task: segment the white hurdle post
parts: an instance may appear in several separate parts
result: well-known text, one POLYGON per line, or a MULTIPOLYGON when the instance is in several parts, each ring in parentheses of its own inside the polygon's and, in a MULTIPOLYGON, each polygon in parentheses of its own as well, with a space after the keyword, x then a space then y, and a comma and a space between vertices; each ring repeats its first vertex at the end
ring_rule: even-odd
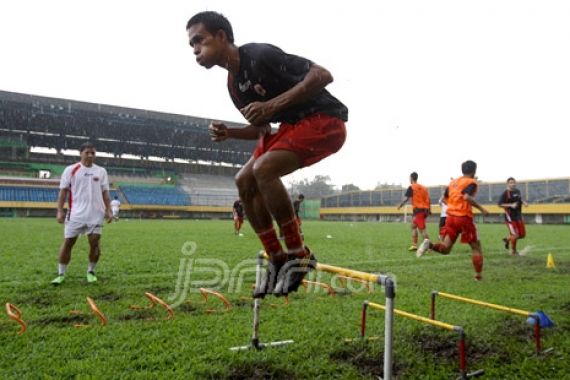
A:
MULTIPOLYGON (((395 284, 390 276, 373 274, 325 264, 317 263, 316 270, 322 271, 362 280, 379 284, 385 288, 385 303, 386 307, 385 314, 384 369, 383 375, 383 380, 392 380, 392 355, 393 333, 394 308, 395 290, 395 284)), ((251 349, 261 349, 267 347, 280 346, 294 343, 294 340, 288 340, 263 343, 259 342, 260 309, 261 307, 261 299, 255 299, 253 309, 253 330, 251 344, 244 346, 233 347, 229 349, 235 351, 239 351, 251 349)), ((266 256, 265 252, 261 251, 258 256, 256 270, 256 288, 260 285, 262 273, 263 261, 266 256)))
MULTIPOLYGON (((254 298, 253 313, 253 327, 251 343, 249 345, 233 347, 229 349, 232 351, 240 351, 252 349, 260 350, 267 347, 284 346, 295 342, 292 340, 277 341, 265 343, 261 343, 259 339, 260 314, 261 304, 261 298, 254 298)), ((265 252, 261 251, 258 255, 256 266, 256 276, 255 285, 256 289, 260 286, 265 252)))

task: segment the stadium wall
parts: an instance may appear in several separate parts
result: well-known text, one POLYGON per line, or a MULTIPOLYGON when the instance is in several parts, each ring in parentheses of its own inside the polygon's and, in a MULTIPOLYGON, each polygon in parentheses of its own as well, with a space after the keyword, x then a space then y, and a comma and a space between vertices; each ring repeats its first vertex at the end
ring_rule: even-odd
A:
MULTIPOLYGON (((138 205, 122 204, 120 215, 123 218, 154 218, 177 219, 232 219, 231 207, 223 206, 180 206, 146 205, 138 205)), ((51 217, 55 218, 57 205, 55 202, 0 202, 0 217, 51 217)))
MULTIPOLYGON (((377 207, 331 207, 327 208, 321 207, 320 214, 321 220, 342 221, 366 221, 389 222, 401 222, 411 217, 411 207, 407 206, 400 210, 395 206, 379 206, 377 207)), ((526 223, 533 224, 570 224, 570 203, 561 204, 557 203, 545 204, 531 204, 523 209, 523 213, 526 223)), ((476 210, 474 211, 475 220, 480 223, 504 223, 504 210, 495 204, 482 204, 491 214, 483 218, 482 214, 476 210)), ((435 223, 439 221, 440 211, 440 205, 432 205, 432 215, 428 218, 428 222, 435 223)))

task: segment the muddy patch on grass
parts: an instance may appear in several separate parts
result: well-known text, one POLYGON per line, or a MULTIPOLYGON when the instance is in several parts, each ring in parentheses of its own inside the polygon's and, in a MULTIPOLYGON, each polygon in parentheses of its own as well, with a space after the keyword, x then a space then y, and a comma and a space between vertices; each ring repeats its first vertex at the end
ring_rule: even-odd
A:
MULTIPOLYGON (((426 327, 413 335, 410 339, 413 340, 414 344, 421 352, 431 354, 438 360, 440 360, 452 363, 458 360, 459 353, 458 344, 459 334, 447 333, 428 328, 426 327)), ((474 339, 467 335, 466 338, 466 352, 468 363, 474 363, 486 359, 490 356, 498 357, 501 361, 505 362, 509 361, 509 353, 503 350, 499 347, 488 342, 482 342, 474 339)), ((494 336, 500 336, 497 332, 494 336)))
POLYGON ((30 296, 16 302, 16 305, 32 305, 38 308, 46 308, 51 306, 55 304, 56 300, 50 295, 51 296, 40 295, 36 295, 34 296, 30 296))
POLYGON ((107 301, 116 301, 120 299, 122 297, 116 293, 112 292, 108 292, 92 297, 96 300, 107 301))
MULTIPOLYGON (((362 376, 369 376, 378 377, 383 375, 383 353, 371 353, 371 350, 369 346, 365 344, 355 344, 351 345, 345 346, 338 350, 331 353, 329 358, 333 361, 349 364, 357 369, 362 376)), ((396 377, 403 371, 404 367, 399 361, 394 361, 392 372, 393 376, 396 377)))
POLYGON ((117 317, 117 319, 121 321, 140 320, 151 320, 163 318, 165 313, 163 313, 159 310, 155 308, 151 309, 131 310, 128 313, 117 317))
POLYGON ((48 317, 42 318, 31 322, 31 324, 43 326, 66 327, 70 327, 76 324, 88 324, 96 318, 87 314, 74 314, 76 315, 71 315, 48 317))
POLYGON ((534 329, 531 325, 526 322, 526 319, 520 318, 506 318, 498 325, 495 331, 494 336, 504 336, 512 338, 519 342, 525 342, 534 341, 534 329))
POLYGON ((239 363, 241 364, 236 364, 230 367, 226 378, 234 380, 249 379, 259 380, 263 379, 292 380, 297 379, 297 375, 293 372, 281 368, 268 363, 239 363))
POLYGON ((172 293, 172 287, 164 286, 154 286, 156 287, 152 287, 147 291, 149 292, 159 297, 165 296, 164 297, 172 293))
POLYGON ((174 312, 192 313, 197 311, 198 309, 198 308, 189 303, 185 303, 181 304, 174 309, 176 311, 174 312))

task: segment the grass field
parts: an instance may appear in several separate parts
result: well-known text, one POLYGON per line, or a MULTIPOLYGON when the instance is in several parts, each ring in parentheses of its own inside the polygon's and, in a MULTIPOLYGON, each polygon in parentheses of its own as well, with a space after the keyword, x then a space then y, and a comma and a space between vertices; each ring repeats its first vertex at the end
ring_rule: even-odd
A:
MULTIPOLYGON (((23 311, 29 331, 17 337, 18 326, 3 313, 0 319, 0 379, 45 378, 231 378, 280 379, 315 378, 374 378, 382 373, 382 342, 346 344, 342 339, 358 336, 361 304, 366 298, 381 303, 385 302, 380 288, 370 295, 363 291, 329 298, 323 290, 291 295, 289 307, 268 307, 269 303, 282 304, 282 299, 270 298, 262 305, 261 340, 295 339, 295 345, 256 352, 230 353, 229 347, 248 344, 251 333, 251 300, 247 300, 254 280, 253 263, 260 246, 249 227, 244 228, 244 237, 234 236, 232 221, 123 220, 105 227, 102 242, 102 257, 97 269, 99 283, 86 283, 87 245, 85 237, 78 240, 65 283, 59 287, 49 285, 57 270, 57 253, 62 237, 62 227, 50 219, 0 219, 0 301, 13 303, 23 311), (235 307, 229 312, 223 312, 223 305, 214 298, 207 303, 193 290, 175 310, 174 320, 166 321, 164 309, 135 311, 128 308, 134 304, 147 305, 144 293, 149 291, 173 303, 180 268, 193 263, 190 285, 211 287, 221 278, 223 291, 235 307), (110 321, 104 328, 88 312, 86 296, 92 297, 110 321), (230 271, 241 275, 243 284, 229 280, 230 271), (86 315, 69 315, 69 310, 82 310, 86 315), (74 328, 74 323, 88 324, 92 327, 74 328), (219 311, 208 313, 210 307, 219 311)), ((570 227, 528 225, 528 235, 518 249, 528 246, 525 257, 509 257, 500 241, 507 229, 502 225, 479 225, 485 257, 483 282, 474 281, 468 246, 458 244, 450 256, 431 254, 419 259, 405 249, 409 246, 409 226, 401 224, 313 222, 303 223, 306 241, 321 262, 364 271, 391 273, 397 280, 396 308, 428 317, 431 290, 439 290, 531 311, 543 310, 556 322, 555 328, 544 330, 543 347, 554 347, 552 354, 535 358, 532 328, 523 318, 442 299, 438 301, 438 319, 466 328, 469 369, 485 369, 488 379, 570 379, 570 227), (556 269, 546 269, 547 253, 553 253, 556 269)), ((394 335, 394 376, 400 379, 453 379, 457 374, 456 335, 396 316, 394 335)), ((383 313, 370 310, 367 334, 383 336, 383 313)), ((435 224, 431 226, 430 235, 436 236, 435 224)))

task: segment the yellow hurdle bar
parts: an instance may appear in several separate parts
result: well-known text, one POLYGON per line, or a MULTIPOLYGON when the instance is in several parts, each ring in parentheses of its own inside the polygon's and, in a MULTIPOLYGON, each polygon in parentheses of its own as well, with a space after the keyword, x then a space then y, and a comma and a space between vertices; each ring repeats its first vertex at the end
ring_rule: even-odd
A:
POLYGON ((335 266, 325 264, 317 263, 317 270, 325 272, 337 274, 342 275, 348 277, 375 283, 379 283, 379 275, 363 272, 335 266))
MULTIPOLYGON (((396 309, 394 309, 394 314, 399 315, 406 318, 422 322, 448 330, 453 331, 457 331, 457 327, 453 325, 438 321, 434 320, 424 317, 396 309)), ((387 308, 383 305, 371 302, 368 302, 368 306, 381 310, 385 310, 387 308)))
POLYGON ((483 306, 502 311, 520 315, 526 317, 534 315, 534 313, 522 310, 485 302, 463 297, 455 295, 442 292, 437 292, 435 293, 445 298, 451 299, 467 303, 483 306))
MULTIPOLYGON (((380 284, 382 279, 387 276, 377 275, 373 274, 349 269, 326 264, 322 264, 317 262, 316 270, 330 273, 339 274, 344 276, 362 280, 370 282, 378 283, 380 284)), ((265 259, 270 259, 266 252, 263 255, 265 259)))

